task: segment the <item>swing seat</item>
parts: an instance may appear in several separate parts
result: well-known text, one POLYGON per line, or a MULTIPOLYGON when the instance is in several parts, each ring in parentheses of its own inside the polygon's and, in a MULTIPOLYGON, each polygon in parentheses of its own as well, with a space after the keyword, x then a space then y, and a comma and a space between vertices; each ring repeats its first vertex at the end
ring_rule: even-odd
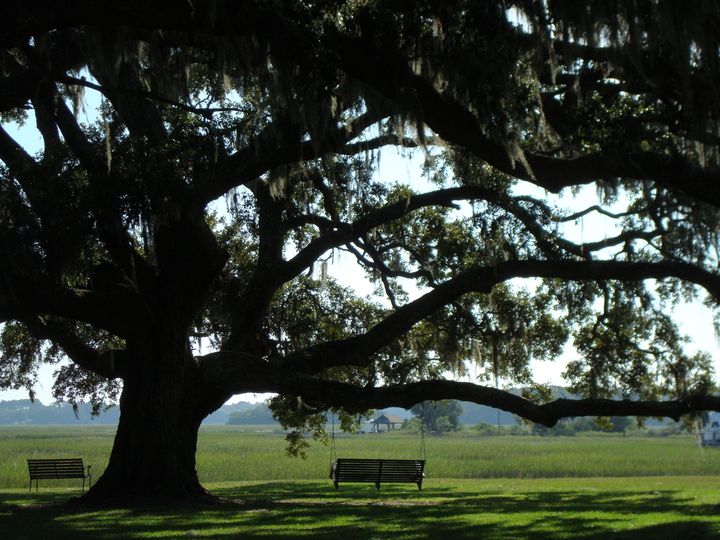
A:
POLYGON ((379 491, 381 483, 415 483, 421 491, 424 474, 425 460, 389 459, 373 459, 339 458, 332 463, 330 471, 330 477, 337 491, 339 482, 357 482, 374 483, 379 491))

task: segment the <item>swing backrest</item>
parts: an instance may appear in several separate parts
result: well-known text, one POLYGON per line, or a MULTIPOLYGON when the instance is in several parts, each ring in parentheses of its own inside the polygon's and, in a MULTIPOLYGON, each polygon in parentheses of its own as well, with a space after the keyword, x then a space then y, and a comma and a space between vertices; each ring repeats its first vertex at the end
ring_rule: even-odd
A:
POLYGON ((381 483, 416 483, 421 490, 424 474, 425 460, 384 459, 339 458, 333 463, 329 477, 333 480, 336 490, 339 482, 365 482, 374 483, 379 490, 381 483))

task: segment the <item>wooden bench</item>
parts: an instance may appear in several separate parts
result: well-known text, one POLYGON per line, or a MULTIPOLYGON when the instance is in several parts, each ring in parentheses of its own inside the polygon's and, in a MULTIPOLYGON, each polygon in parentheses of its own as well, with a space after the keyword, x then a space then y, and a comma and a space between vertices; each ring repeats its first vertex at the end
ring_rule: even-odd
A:
POLYGON ((335 460, 331 466, 330 477, 337 491, 339 482, 363 482, 374 483, 379 490, 381 483, 415 483, 421 491, 424 474, 425 460, 387 459, 358 459, 345 458, 335 460))
POLYGON ((32 481, 35 480, 36 484, 36 492, 38 489, 38 479, 65 479, 76 478, 83 480, 82 486, 83 492, 85 487, 85 480, 88 479, 88 487, 90 487, 92 478, 90 473, 91 465, 88 465, 86 471, 81 458, 71 458, 67 459, 27 459, 30 478, 30 492, 32 488, 32 481))

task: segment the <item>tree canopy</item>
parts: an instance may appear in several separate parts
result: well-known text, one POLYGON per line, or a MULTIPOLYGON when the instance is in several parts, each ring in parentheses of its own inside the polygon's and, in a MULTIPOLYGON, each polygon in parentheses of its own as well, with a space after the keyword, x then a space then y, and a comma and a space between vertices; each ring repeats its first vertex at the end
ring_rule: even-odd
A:
POLYGON ((146 493, 192 496, 202 492, 193 467, 199 422, 237 392, 274 392, 273 411, 286 426, 322 431, 326 409, 352 414, 392 405, 408 407, 425 400, 458 399, 492 405, 549 427, 565 416, 664 416, 675 418, 701 410, 720 410, 708 354, 688 354, 671 310, 679 300, 701 298, 714 308, 720 298, 718 218, 720 199, 718 144, 720 6, 712 2, 442 1, 132 1, 107 4, 5 1, 0 26, 0 317, 0 387, 32 387, 39 364, 71 360, 58 368, 55 395, 73 402, 89 398, 97 405, 120 394, 121 418, 108 470, 88 497, 146 493), (581 399, 551 399, 547 389, 534 384, 530 360, 558 358, 567 342, 578 350, 564 375, 581 399), (331 258, 343 252, 377 288, 376 297, 364 297, 327 273, 331 258), (377 175, 378 162, 389 153, 424 156, 424 165, 410 184, 377 175), (607 234, 594 230, 578 242, 573 223, 600 216, 607 234), (21 123, 40 134, 42 149, 31 153, 16 135, 21 123), (477 364, 482 381, 452 380, 477 364), (497 381, 528 388, 524 397, 500 389, 497 381))

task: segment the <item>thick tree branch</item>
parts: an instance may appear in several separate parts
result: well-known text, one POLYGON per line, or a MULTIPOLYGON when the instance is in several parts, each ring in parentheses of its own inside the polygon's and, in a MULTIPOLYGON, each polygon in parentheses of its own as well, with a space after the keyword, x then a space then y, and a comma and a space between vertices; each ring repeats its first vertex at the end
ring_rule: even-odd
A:
POLYGON ((155 281, 155 271, 147 261, 133 247, 132 242, 123 223, 118 209, 119 203, 110 186, 111 176, 103 159, 87 139, 74 116, 63 100, 59 98, 56 102, 55 117, 58 126, 67 144, 89 174, 93 198, 95 205, 93 211, 97 218, 98 232, 114 261, 125 273, 130 280, 138 285, 140 290, 147 291, 155 281))
POLYGON ((405 148, 414 148, 418 147, 418 143, 413 139, 405 137, 399 137, 395 135, 383 135, 374 138, 354 143, 348 144, 338 149, 336 153, 347 155, 354 155, 359 153, 372 151, 389 145, 398 146, 405 148))
POLYGON ((380 387, 366 387, 318 378, 304 373, 286 369, 279 365, 246 355, 240 362, 236 354, 229 353, 213 353, 198 359, 206 384, 226 396, 241 392, 270 392, 301 396, 305 401, 318 403, 321 407, 339 407, 351 413, 392 406, 407 408, 426 400, 458 399, 497 408, 550 427, 562 418, 582 416, 648 416, 667 417, 676 420, 689 413, 704 411, 720 411, 720 396, 708 395, 689 396, 678 400, 658 401, 593 399, 559 399, 543 404, 539 404, 507 391, 471 383, 446 380, 431 380, 380 387))
POLYGON ((134 63, 123 61, 117 65, 109 66, 99 63, 94 66, 93 74, 105 89, 104 93, 112 103, 114 107, 133 136, 140 138, 145 137, 148 143, 153 146, 158 146, 167 141, 167 134, 164 121, 158 109, 159 100, 144 95, 144 86, 139 68, 134 63))
POLYGON ((60 346, 68 357, 81 368, 109 379, 122 377, 126 370, 126 355, 124 351, 109 351, 105 353, 101 353, 83 341, 68 325, 56 320, 45 320, 37 318, 22 321, 34 337, 51 341, 60 346))
POLYGON ((313 240, 285 264, 281 278, 285 281, 291 279, 309 267, 317 258, 330 249, 344 245, 364 236, 372 230, 380 226, 401 218, 421 208, 432 206, 442 206, 452 208, 458 208, 454 201, 472 199, 484 198, 493 192, 478 186, 467 186, 458 188, 451 188, 410 196, 404 200, 388 204, 370 212, 351 223, 337 223, 329 230, 313 240))
POLYGON ((102 294, 94 291, 63 288, 50 284, 47 280, 39 281, 35 275, 20 276, 15 274, 10 284, 12 296, 11 305, 14 318, 26 320, 33 316, 50 315, 87 323, 106 330, 123 338, 132 337, 138 332, 138 325, 150 318, 145 306, 132 295, 118 293, 114 295, 110 293, 102 294))
POLYGON ((286 229, 282 222, 282 213, 286 202, 284 197, 276 199, 266 185, 260 185, 256 190, 256 196, 259 222, 258 255, 255 270, 241 294, 229 298, 232 331, 222 348, 236 349, 241 346, 255 348, 263 314, 265 313, 278 287, 282 282, 278 278, 283 262, 282 254, 284 246, 286 229))
MULTIPOLYGON (((44 88, 51 86, 53 81, 52 73, 64 73, 72 67, 82 63, 85 57, 85 51, 75 41, 73 36, 55 34, 49 38, 52 43, 51 47, 45 49, 42 54, 42 59, 35 48, 23 43, 18 43, 18 50, 21 50, 25 57, 18 56, 16 51, 0 50, 0 61, 3 75, 0 79, 0 112, 28 108, 28 102, 34 98, 45 93, 44 88)), ((4 10, 4 16, 11 15, 4 10)))
POLYGON ((720 170, 698 168, 680 155, 661 155, 638 150, 621 153, 607 151, 566 159, 549 157, 530 153, 524 154, 530 170, 522 163, 511 158, 502 145, 490 139, 483 133, 478 119, 466 108, 451 97, 438 92, 431 83, 413 72, 405 59, 388 51, 374 49, 367 41, 338 35, 333 43, 338 51, 340 64, 347 73, 371 86, 391 101, 421 109, 421 119, 442 139, 467 149, 497 169, 514 177, 524 179, 553 192, 558 192, 566 187, 592 183, 600 179, 611 181, 618 177, 641 179, 650 179, 675 191, 681 192, 720 207, 720 170))
POLYGON ((29 99, 35 92, 40 84, 36 75, 28 69, 14 70, 11 75, 0 77, 0 112, 6 112, 15 109, 24 109, 29 108, 28 103, 29 99))
MULTIPOLYGON (((595 212, 604 215, 613 219, 618 219, 632 215, 640 214, 643 210, 635 210, 623 212, 611 212, 598 205, 594 205, 580 211, 563 216, 553 217, 554 221, 561 222, 565 222, 574 221, 581 218, 590 213, 595 212)), ((535 201, 536 203, 540 203, 540 201, 535 201)))
POLYGON ((54 159, 61 145, 58 128, 53 117, 53 112, 55 101, 55 86, 48 84, 40 88, 36 96, 32 98, 32 103, 35 111, 36 123, 38 130, 42 135, 44 144, 43 163, 51 163, 54 159))
POLYGON ((82 166, 87 170, 96 183, 108 175, 107 165, 100 153, 88 140, 77 121, 74 115, 70 110, 62 97, 58 96, 54 105, 54 113, 55 121, 63 136, 67 145, 77 158, 82 166))
POLYGON ((60 29, 73 28, 86 25, 110 28, 126 26, 132 28, 154 30, 161 29, 212 35, 242 35, 255 28, 267 28, 268 32, 275 30, 268 18, 274 13, 269 10, 260 8, 253 2, 238 3, 233 0, 224 0, 216 3, 216 16, 208 17, 204 9, 196 10, 192 4, 167 0, 156 2, 131 0, 115 5, 108 4, 104 10, 97 10, 97 4, 90 0, 76 0, 70 6, 62 2, 9 0, 4 6, 5 16, 0 24, 0 47, 12 47, 24 43, 34 34, 60 29))
POLYGON ((292 126, 295 135, 279 136, 280 127, 276 124, 269 126, 250 141, 248 145, 222 162, 216 164, 212 170, 196 171, 197 182, 189 191, 187 195, 188 202, 205 205, 233 189, 257 179, 269 171, 288 164, 315 159, 329 153, 357 153, 390 144, 395 144, 396 139, 383 139, 365 147, 362 142, 346 145, 369 125, 376 123, 383 119, 387 114, 383 112, 368 112, 346 127, 329 133, 323 141, 311 140, 303 141, 301 126, 292 126))
POLYGON ((666 261, 654 262, 588 261, 567 260, 551 261, 526 260, 502 262, 496 265, 472 268, 441 284, 415 300, 399 308, 364 334, 342 340, 326 342, 290 355, 283 361, 288 369, 318 372, 331 367, 349 365, 364 366, 369 364, 371 355, 404 334, 420 321, 461 296, 470 292, 489 293, 495 285, 516 278, 558 278, 572 281, 603 280, 637 281, 642 280, 675 278, 702 286, 715 300, 720 300, 720 275, 687 263, 666 261))
POLYGON ((305 401, 319 403, 326 407, 340 407, 351 413, 394 406, 407 408, 426 400, 454 399, 472 402, 504 410, 528 420, 550 427, 562 418, 584 416, 640 416, 667 417, 677 421, 684 415, 694 412, 707 411, 720 411, 720 396, 705 395, 688 397, 680 400, 654 401, 596 399, 560 399, 541 405, 505 391, 469 383, 444 380, 433 380, 382 387, 361 387, 345 383, 317 379, 305 376, 294 376, 277 384, 275 391, 302 396, 305 401))
POLYGON ((42 188, 39 177, 40 171, 38 163, 0 126, 0 158, 8 168, 11 173, 19 183, 28 199, 31 205, 41 212, 42 188))
MULTIPOLYGON (((5 294, 5 310, 7 318, 20 318, 29 315, 55 315, 97 325, 119 335, 127 336, 130 332, 130 323, 122 315, 133 309, 137 317, 141 318, 145 313, 133 292, 121 287, 101 294, 94 292, 76 290, 61 286, 45 266, 52 264, 38 254, 31 251, 21 238, 17 237, 17 230, 10 228, 3 232, 2 245, 6 255, 0 262, 0 273, 2 277, 0 288, 5 294)), ((53 177, 43 176, 40 166, 0 127, 0 157, 6 164, 22 188, 33 210, 42 222, 58 201, 48 198, 46 190, 53 177)), ((52 218, 49 223, 40 223, 44 227, 53 227, 52 218)), ((44 238, 38 237, 32 241, 42 244, 44 238)), ((22 216, 29 220, 33 216, 22 216)))

